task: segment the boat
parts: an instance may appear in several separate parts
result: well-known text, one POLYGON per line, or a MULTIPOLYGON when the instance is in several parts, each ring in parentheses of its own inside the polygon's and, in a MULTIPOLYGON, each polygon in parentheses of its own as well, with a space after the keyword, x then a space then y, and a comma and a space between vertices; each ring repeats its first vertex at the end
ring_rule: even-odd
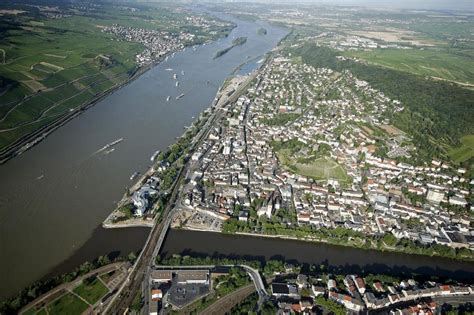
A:
POLYGON ((264 59, 259 59, 261 60, 257 61, 257 64, 260 64, 264 62, 264 59))
POLYGON ((42 180, 40 179, 44 178, 44 174, 39 175, 41 176, 36 177, 37 180, 42 180))
POLYGON ((177 81, 175 85, 177 88, 179 86, 179 82, 177 81))
POLYGON ((151 156, 150 160, 153 162, 160 153, 162 151, 158 150, 157 151, 156 150, 152 156, 151 156))
POLYGON ((172 71, 174 69, 170 68, 166 68, 165 71, 172 71))
POLYGON ((112 142, 107 144, 103 147, 97 151, 95 152, 98 153, 99 153, 106 150, 119 143, 123 141, 124 139, 125 138, 120 138, 112 142))
POLYGON ((133 180, 141 173, 137 171, 135 172, 131 175, 130 180, 133 180))
POLYGON ((178 100, 184 96, 186 94, 183 93, 179 95, 176 97, 176 100, 178 100))
POLYGON ((169 95, 166 99, 167 103, 170 99, 170 96, 169 95))
POLYGON ((173 76, 173 77, 176 81, 177 78, 177 76, 176 72, 173 76))
POLYGON ((185 73, 182 69, 181 74, 182 75, 183 75, 184 77, 185 73))
POLYGON ((106 155, 111 153, 116 150, 114 149, 116 148, 110 148, 110 149, 105 151, 105 153, 106 155))

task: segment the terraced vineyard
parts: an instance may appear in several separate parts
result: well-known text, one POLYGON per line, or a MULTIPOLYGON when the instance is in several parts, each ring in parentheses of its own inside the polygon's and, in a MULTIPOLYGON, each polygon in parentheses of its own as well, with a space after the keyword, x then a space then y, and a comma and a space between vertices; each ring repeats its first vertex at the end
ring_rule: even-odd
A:
POLYGON ((188 12, 177 11, 173 6, 151 6, 135 8, 125 8, 104 4, 86 4, 78 9, 74 4, 62 4, 55 7, 53 16, 50 7, 38 6, 39 10, 27 7, 19 13, 7 10, 0 23, 2 39, 0 43, 0 151, 13 145, 16 141, 49 124, 60 121, 106 93, 130 80, 139 69, 136 56, 146 50, 143 38, 125 38, 104 31, 106 27, 117 25, 134 29, 154 30, 168 34, 190 34, 189 40, 181 45, 196 44, 220 36, 229 30, 224 24, 213 24, 214 20, 195 16, 188 12), (195 24, 183 22, 191 16, 196 20, 195 24))

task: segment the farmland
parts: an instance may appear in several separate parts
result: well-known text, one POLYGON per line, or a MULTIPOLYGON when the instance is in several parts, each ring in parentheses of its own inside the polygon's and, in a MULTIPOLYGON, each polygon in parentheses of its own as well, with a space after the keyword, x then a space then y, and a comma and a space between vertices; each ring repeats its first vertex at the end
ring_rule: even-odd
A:
POLYGON ((472 66, 472 56, 459 52, 449 52, 443 49, 411 49, 407 50, 393 49, 378 49, 370 51, 354 51, 346 52, 344 55, 361 59, 370 63, 419 75, 442 79, 459 83, 473 85, 474 83, 474 69, 472 66))

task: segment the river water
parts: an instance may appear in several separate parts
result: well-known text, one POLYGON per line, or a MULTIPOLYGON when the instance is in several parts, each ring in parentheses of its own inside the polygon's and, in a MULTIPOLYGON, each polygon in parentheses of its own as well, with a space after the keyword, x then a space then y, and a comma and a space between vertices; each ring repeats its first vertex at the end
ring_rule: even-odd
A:
MULTIPOLYGON (((154 151, 166 149, 201 112, 209 106, 223 80, 238 67, 237 73, 249 72, 256 67, 261 56, 273 48, 285 34, 286 30, 259 22, 242 21, 226 16, 220 16, 237 24, 230 36, 217 42, 181 52, 147 72, 138 79, 107 97, 80 116, 59 129, 38 145, 0 167, 0 300, 9 297, 36 280, 69 271, 85 261, 107 254, 118 255, 140 250, 149 232, 147 228, 105 230, 99 226, 131 183, 129 177, 135 171, 145 171, 150 164, 150 157, 154 151), (229 46, 234 37, 248 36, 246 45, 236 47, 220 58, 213 59, 216 52, 229 46), (96 153, 103 146, 119 138, 124 138, 110 154, 96 153), (269 31, 266 36, 257 35, 256 30, 263 26, 269 31), (172 75, 177 72, 180 85, 176 87, 172 75), (180 100, 174 98, 182 93, 186 94, 180 100), (166 103, 167 95, 172 98, 166 103)), ((223 255, 262 259, 277 258, 318 264, 324 263, 340 270, 384 272, 416 272, 474 279, 474 265, 445 259, 361 250, 327 245, 259 238, 239 237, 210 233, 183 231, 170 231, 162 249, 162 254, 184 253, 198 255, 223 255)))
POLYGON ((220 233, 190 231, 186 230, 169 230, 164 245, 161 249, 160 254, 163 258, 167 258, 174 254, 190 255, 197 257, 204 257, 209 256, 220 257, 239 258, 262 261, 270 259, 277 259, 285 261, 319 265, 324 264, 329 272, 366 273, 383 273, 395 275, 409 275, 413 274, 444 277, 474 283, 474 264, 470 262, 465 262, 442 258, 371 250, 366 250, 327 244, 259 237, 220 234, 220 233))
MULTIPOLYGON (((155 67, 128 85, 110 95, 80 116, 59 129, 34 148, 0 166, 0 300, 15 294, 19 290, 44 276, 67 271, 87 260, 112 252, 126 254, 131 251, 141 249, 150 229, 140 228, 117 230, 104 230, 99 226, 123 194, 126 187, 131 185, 130 176, 135 171, 145 171, 151 163, 150 156, 157 150, 165 150, 203 110, 210 105, 220 85, 239 65, 263 55, 274 47, 287 31, 264 23, 237 20, 228 16, 220 16, 237 24, 228 38, 193 49, 189 48, 155 67), (246 44, 235 48, 220 58, 213 59, 216 52, 231 45, 232 38, 246 35, 248 39, 246 44), (125 138, 108 154, 96 152, 105 145, 119 138, 125 138), (258 35, 256 30, 263 26, 269 31, 266 36, 258 35), (174 72, 178 75, 179 86, 175 87, 174 72), (182 93, 186 94, 180 100, 174 99, 182 93)), ((253 61, 252 65, 243 68, 250 71, 257 66, 253 61)))

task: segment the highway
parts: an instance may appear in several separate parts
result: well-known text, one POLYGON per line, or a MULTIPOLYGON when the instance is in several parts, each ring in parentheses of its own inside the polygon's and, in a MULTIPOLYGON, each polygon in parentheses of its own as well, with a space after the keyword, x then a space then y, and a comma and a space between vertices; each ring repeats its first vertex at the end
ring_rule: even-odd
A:
MULTIPOLYGON (((180 193, 182 180, 190 165, 189 161, 180 171, 171 189, 171 196, 163 213, 164 220, 155 224, 143 248, 126 280, 110 301, 109 305, 105 308, 104 313, 123 314, 127 312, 135 297, 141 289, 146 276, 148 277, 150 269, 154 264, 155 257, 159 253, 174 214, 175 209, 174 207, 180 193)), ((242 92, 246 91, 247 87, 259 72, 255 71, 228 97, 224 92, 217 101, 212 104, 213 112, 196 136, 192 142, 189 152, 189 156, 193 154, 194 150, 200 145, 210 131, 211 126, 215 125, 216 121, 221 118, 224 112, 220 108, 232 102, 236 101, 242 92)), ((147 293, 148 287, 148 279, 143 287, 147 293)))

